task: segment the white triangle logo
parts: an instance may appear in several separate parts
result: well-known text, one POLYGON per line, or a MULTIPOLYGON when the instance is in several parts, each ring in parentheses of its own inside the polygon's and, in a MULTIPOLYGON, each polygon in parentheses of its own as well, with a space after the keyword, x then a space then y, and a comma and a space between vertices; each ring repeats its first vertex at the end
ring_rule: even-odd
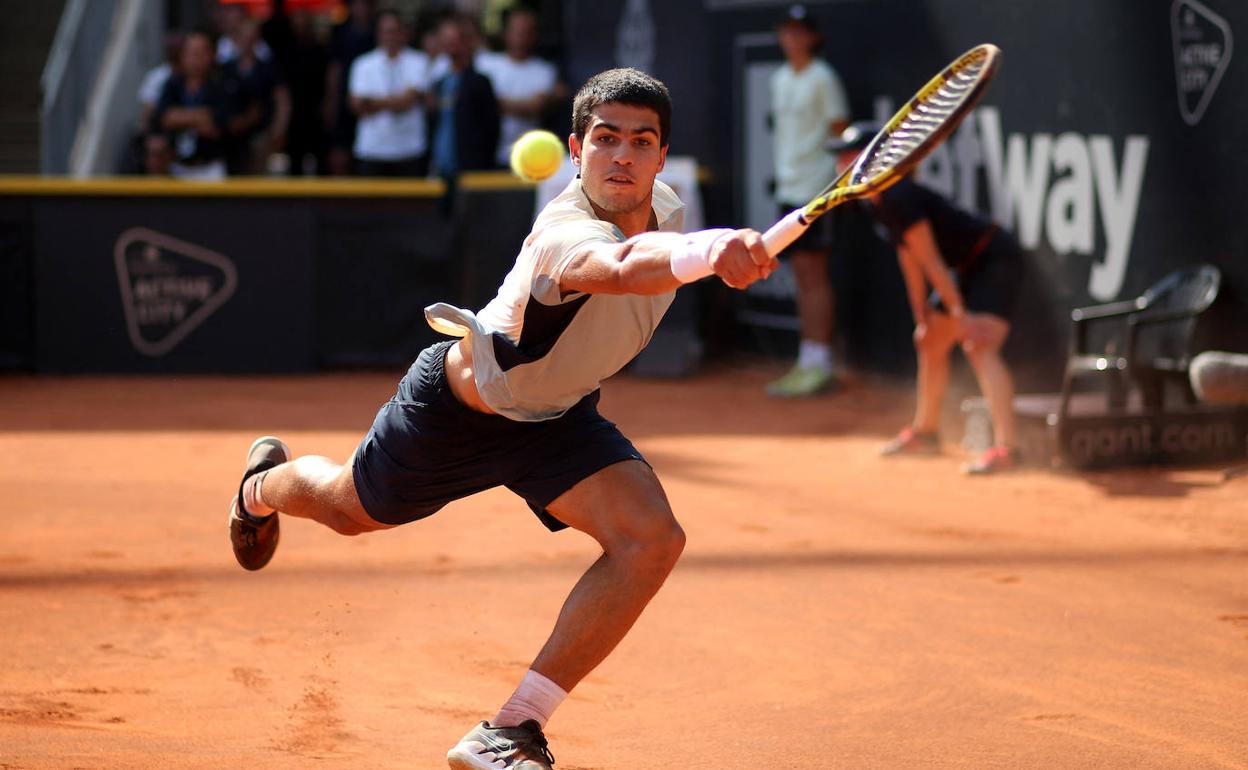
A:
POLYGON ((1189 126, 1195 126, 1200 122, 1231 60, 1233 43, 1230 27, 1223 18, 1196 0, 1174 0, 1171 13, 1172 33, 1180 114, 1189 126))
POLYGON ((114 252, 123 308, 131 341, 136 351, 156 358, 167 354, 232 296, 237 286, 237 269, 226 256, 145 228, 132 228, 119 235, 114 252))

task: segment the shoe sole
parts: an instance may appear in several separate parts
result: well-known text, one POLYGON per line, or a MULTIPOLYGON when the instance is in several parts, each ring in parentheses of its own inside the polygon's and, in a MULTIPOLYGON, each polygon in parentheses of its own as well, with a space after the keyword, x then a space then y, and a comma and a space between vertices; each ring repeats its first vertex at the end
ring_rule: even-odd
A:
POLYGON ((769 389, 765 391, 766 395, 773 398, 789 400, 798 400, 827 394, 839 390, 839 385, 830 383, 813 390, 795 393, 793 392, 782 392, 774 391, 769 389))
POLYGON ((288 462, 291 457, 291 451, 284 441, 275 436, 267 435, 269 436, 263 436, 255 440, 249 448, 246 457, 248 462, 244 467, 244 471, 246 472, 250 459, 251 455, 260 445, 270 442, 276 442, 286 456, 288 462))
MULTIPOLYGON (((454 770, 497 770, 497 766, 475 755, 469 745, 462 744, 456 746, 449 751, 447 755, 448 766, 454 770)), ((482 744, 474 744, 484 749, 482 744)))

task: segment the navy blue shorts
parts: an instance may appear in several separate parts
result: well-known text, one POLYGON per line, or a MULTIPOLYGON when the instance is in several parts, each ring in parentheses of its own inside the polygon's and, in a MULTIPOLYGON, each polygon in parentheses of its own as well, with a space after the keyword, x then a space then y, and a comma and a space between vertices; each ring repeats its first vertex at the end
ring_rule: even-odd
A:
POLYGON ((394 397, 380 408, 371 429, 356 451, 352 468, 356 489, 366 512, 378 522, 397 525, 428 517, 450 502, 502 484, 523 498, 546 527, 555 532, 568 526, 546 511, 548 505, 577 483, 615 462, 645 459, 615 425, 598 414, 599 391, 593 391, 556 420, 523 422, 470 410, 452 394, 444 373, 445 354, 454 341, 445 341, 424 349, 401 382, 394 397))
MULTIPOLYGON (((1022 250, 1015 239, 1007 232, 998 230, 980 255, 967 268, 956 271, 955 278, 961 291, 966 309, 970 312, 991 314, 1009 322, 1021 289, 1024 278, 1025 258, 1022 250)), ((938 294, 933 291, 928 303, 943 312, 948 312, 938 294)))

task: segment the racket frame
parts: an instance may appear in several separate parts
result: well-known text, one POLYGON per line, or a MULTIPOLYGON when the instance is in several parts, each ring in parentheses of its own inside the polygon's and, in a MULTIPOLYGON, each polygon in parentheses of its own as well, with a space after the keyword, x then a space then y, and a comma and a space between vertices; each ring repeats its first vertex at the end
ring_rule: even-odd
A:
POLYGON ((795 210, 774 224, 762 237, 769 255, 776 256, 800 237, 815 219, 844 202, 883 192, 904 177, 938 145, 952 133, 981 98, 995 74, 1000 62, 1000 49, 991 44, 981 44, 964 53, 927 82, 885 125, 855 159, 854 163, 805 206, 795 210), (971 89, 954 110, 937 128, 899 162, 873 177, 854 182, 863 169, 873 158, 880 146, 907 117, 932 94, 938 90, 958 71, 965 68, 970 61, 985 58, 981 71, 971 89))

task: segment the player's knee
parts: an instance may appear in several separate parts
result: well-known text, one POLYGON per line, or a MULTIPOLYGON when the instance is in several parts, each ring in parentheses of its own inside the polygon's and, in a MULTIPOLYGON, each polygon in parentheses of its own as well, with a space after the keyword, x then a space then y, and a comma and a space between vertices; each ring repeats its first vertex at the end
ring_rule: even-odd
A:
POLYGON ((962 343, 962 350, 973 367, 978 367, 988 360, 999 355, 1000 343, 996 341, 975 341, 973 342, 968 340, 962 343))
POLYGON ((675 519, 668 515, 635 533, 628 543, 618 550, 628 561, 646 572, 665 574, 673 568, 684 549, 686 537, 683 529, 675 519))
POLYGON ((354 536, 360 534, 363 530, 356 523, 339 511, 333 511, 324 516, 322 521, 334 531, 338 534, 346 536, 354 536))

